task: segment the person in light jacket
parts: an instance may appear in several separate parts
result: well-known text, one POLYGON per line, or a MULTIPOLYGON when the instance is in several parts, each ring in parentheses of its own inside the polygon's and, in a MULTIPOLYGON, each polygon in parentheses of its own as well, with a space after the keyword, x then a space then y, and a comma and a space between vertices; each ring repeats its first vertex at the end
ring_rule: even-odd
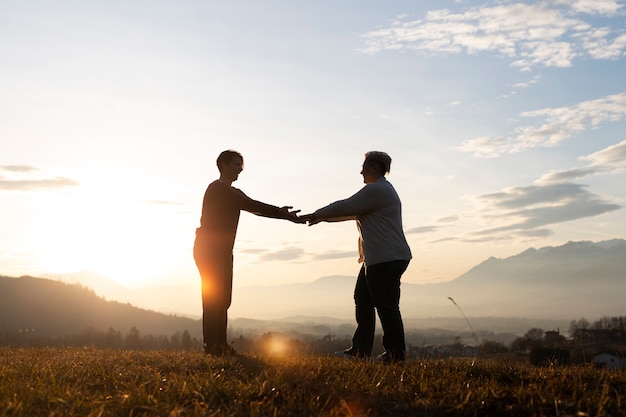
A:
POLYGON ((299 218, 308 220, 310 226, 323 221, 334 221, 355 220, 359 231, 359 262, 362 263, 355 286, 354 297, 357 327, 352 339, 352 346, 344 351, 337 352, 337 356, 346 357, 371 357, 377 312, 383 329, 383 345, 386 351, 375 359, 385 363, 399 362, 405 359, 405 340, 403 323, 399 306, 400 296, 400 280, 412 257, 411 251, 404 234, 402 223, 402 205, 399 197, 392 184, 384 177, 390 171, 391 159, 387 153, 378 151, 366 152, 361 172, 365 186, 355 194, 346 199, 337 201, 299 218))

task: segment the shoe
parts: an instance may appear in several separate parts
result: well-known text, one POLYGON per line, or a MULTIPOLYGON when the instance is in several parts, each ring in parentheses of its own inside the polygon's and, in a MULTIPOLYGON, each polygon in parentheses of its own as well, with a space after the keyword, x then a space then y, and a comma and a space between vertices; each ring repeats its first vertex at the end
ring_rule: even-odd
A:
POLYGON ((394 354, 387 352, 382 353, 384 354, 379 355, 375 358, 375 362, 385 364, 400 363, 404 361, 405 357, 404 353, 394 354))
POLYGON ((335 357, 339 357, 341 358, 353 360, 358 359, 365 359, 367 356, 359 352, 355 349, 351 347, 351 348, 347 349, 343 351, 336 351, 334 354, 335 357))

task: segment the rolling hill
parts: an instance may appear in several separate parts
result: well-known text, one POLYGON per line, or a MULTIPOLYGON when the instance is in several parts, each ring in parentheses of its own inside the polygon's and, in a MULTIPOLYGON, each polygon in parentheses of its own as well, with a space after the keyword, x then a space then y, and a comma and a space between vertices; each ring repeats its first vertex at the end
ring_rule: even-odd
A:
POLYGON ((8 335, 23 331, 28 331, 42 337, 54 337, 64 335, 78 334, 90 329, 105 331, 111 327, 125 335, 133 326, 143 334, 171 336, 176 333, 186 330, 194 337, 201 337, 201 325, 199 320, 160 313, 113 301, 108 301, 96 295, 93 290, 74 284, 69 284, 51 280, 26 276, 18 278, 0 276, 0 335, 8 335))

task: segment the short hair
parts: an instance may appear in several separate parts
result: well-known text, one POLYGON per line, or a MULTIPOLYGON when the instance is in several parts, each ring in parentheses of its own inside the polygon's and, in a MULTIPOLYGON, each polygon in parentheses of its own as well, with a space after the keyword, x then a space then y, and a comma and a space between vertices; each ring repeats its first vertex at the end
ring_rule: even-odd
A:
POLYGON ((218 169, 221 173, 222 169, 222 165, 230 163, 235 157, 240 157, 243 163, 243 157, 239 152, 232 150, 226 150, 222 152, 221 152, 216 161, 218 169))
POLYGON ((392 159, 387 153, 379 151, 370 151, 365 154, 365 159, 364 163, 370 163, 368 162, 376 163, 380 167, 383 174, 390 172, 390 167, 392 159))

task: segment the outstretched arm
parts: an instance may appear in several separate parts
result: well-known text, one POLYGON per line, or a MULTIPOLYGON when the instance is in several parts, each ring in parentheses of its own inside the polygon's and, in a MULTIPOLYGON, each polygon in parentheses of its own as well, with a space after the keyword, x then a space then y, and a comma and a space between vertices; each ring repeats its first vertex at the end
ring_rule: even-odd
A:
POLYGON ((377 188, 371 185, 367 185, 358 192, 352 196, 346 199, 337 201, 315 211, 315 212, 299 217, 306 219, 310 226, 318 223, 322 221, 330 222, 334 222, 350 220, 355 220, 361 215, 374 211, 381 203, 378 193, 377 188))
POLYGON ((304 215, 298 217, 303 222, 307 222, 309 226, 312 226, 319 223, 323 221, 326 222, 337 222, 351 220, 356 220, 356 216, 347 216, 327 218, 323 218, 319 217, 316 213, 312 213, 304 215))
POLYGON ((281 219, 285 219, 297 223, 306 223, 297 214, 301 210, 290 210, 294 207, 288 206, 278 207, 252 199, 240 190, 233 187, 231 188, 235 200, 240 208, 253 214, 264 217, 281 219))

